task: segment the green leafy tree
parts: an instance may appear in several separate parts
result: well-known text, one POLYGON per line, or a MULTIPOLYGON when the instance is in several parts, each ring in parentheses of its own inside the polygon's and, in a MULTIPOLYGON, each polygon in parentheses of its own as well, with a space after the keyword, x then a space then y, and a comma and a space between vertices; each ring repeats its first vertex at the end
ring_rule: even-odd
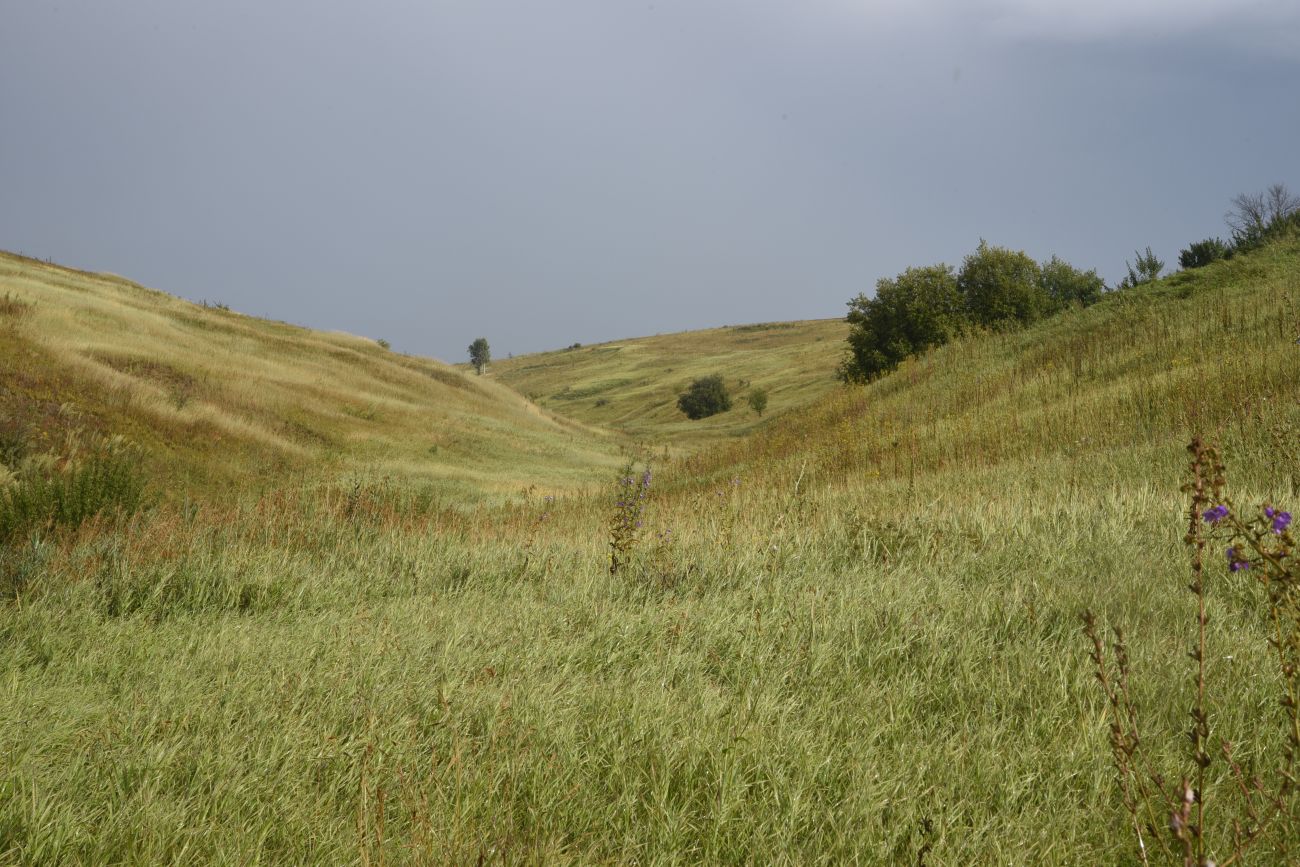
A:
POLYGON ((883 278, 878 281, 874 297, 859 295, 848 303, 849 312, 846 318, 850 326, 847 355, 839 370, 839 377, 846 381, 864 382, 893 370, 906 357, 946 343, 961 332, 968 325, 964 306, 952 268, 946 264, 907 269, 894 278, 883 278))
POLYGON ((1041 265, 1040 272, 1040 285, 1049 301, 1050 310, 1059 310, 1077 304, 1085 306, 1095 303, 1101 298, 1106 289, 1105 282, 1094 270, 1082 271, 1055 256, 1041 265))
POLYGON ((730 395, 721 376, 715 374, 694 380, 688 390, 680 395, 677 404, 680 410, 693 420, 704 418, 731 409, 732 403, 730 395))
POLYGON ((489 346, 486 338, 480 337, 474 340, 468 347, 469 358, 478 375, 482 375, 484 369, 491 360, 491 355, 489 346))
POLYGON ((1134 287, 1157 279, 1165 266, 1164 261, 1158 258, 1148 245, 1144 253, 1135 251, 1136 262, 1131 264, 1126 261, 1128 276, 1121 281, 1120 288, 1125 289, 1134 287))
POLYGON ((1193 243, 1179 252, 1179 264, 1181 268, 1186 269, 1198 268, 1227 257, 1230 251, 1228 245, 1220 239, 1216 237, 1193 243))
POLYGON ((749 405, 753 411, 761 417, 768 405, 768 394, 765 389, 758 387, 750 390, 747 399, 749 405))
POLYGON ((957 277, 958 287, 964 298, 971 319, 977 324, 998 328, 1012 322, 1027 323, 1032 322, 1051 310, 1051 300, 1043 287, 1039 265, 1024 252, 992 246, 981 240, 976 252, 967 256, 957 277))

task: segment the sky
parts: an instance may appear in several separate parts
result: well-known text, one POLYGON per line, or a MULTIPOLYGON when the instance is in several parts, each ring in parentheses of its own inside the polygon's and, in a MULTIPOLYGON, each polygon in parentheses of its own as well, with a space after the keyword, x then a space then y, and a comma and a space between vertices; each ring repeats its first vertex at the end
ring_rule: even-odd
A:
POLYGON ((983 239, 1044 259, 1055 254, 1117 282, 1137 250, 1149 246, 1172 266, 1187 243, 1228 233, 1222 219, 1232 196, 1282 182, 1300 191, 1300 3, 1283 0, 646 0, 5 0, 0 39, 0 248, 117 275, 182 296, 298 324, 386 339, 398 350, 462 362, 474 337, 487 337, 494 356, 726 324, 843 316, 846 301, 909 266, 961 261, 983 239))

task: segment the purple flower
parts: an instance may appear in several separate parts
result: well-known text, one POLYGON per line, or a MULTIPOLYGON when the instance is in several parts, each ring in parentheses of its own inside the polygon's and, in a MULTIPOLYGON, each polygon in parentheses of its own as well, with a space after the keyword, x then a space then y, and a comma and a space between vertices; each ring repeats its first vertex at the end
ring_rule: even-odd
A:
POLYGON ((1205 511, 1202 516, 1207 523, 1214 524, 1226 517, 1229 513, 1228 507, 1221 504, 1205 511))
POLYGON ((1240 557, 1239 553, 1235 547, 1229 547, 1226 552, 1230 571, 1235 572, 1250 568, 1250 563, 1240 557))
POLYGON ((1289 512, 1281 511, 1268 516, 1273 518, 1272 525, 1272 529, 1275 534, 1280 534, 1284 532, 1290 524, 1292 520, 1292 516, 1289 512))

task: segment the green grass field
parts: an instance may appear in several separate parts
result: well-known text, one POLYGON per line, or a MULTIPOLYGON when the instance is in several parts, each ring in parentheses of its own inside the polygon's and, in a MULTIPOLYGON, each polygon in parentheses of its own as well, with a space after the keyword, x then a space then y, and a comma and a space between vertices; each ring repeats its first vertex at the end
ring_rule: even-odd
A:
POLYGON ((523 356, 492 363, 491 375, 531 398, 541 406, 589 424, 615 430, 636 441, 687 449, 752 432, 776 415, 807 405, 837 388, 835 369, 843 354, 847 325, 842 319, 750 324, 619 341, 523 356), (734 401, 732 410, 698 421, 688 420, 676 406, 677 398, 695 378, 721 374, 734 401), (745 402, 751 390, 759 387, 769 392, 769 407, 761 418, 745 402))
MULTIPOLYGON (((478 379, 362 342, 200 309, 109 279, 0 259, 3 404, 12 432, 99 426, 140 440, 154 484, 170 492, 133 517, 105 515, 73 529, 29 533, 0 549, 9 595, 0 613, 0 862, 23 864, 183 863, 295 864, 739 863, 1112 864, 1138 860, 1111 767, 1107 720, 1078 623, 1084 608, 1127 629, 1133 686, 1153 764, 1172 781, 1187 773, 1187 713, 1195 686, 1185 654, 1196 633, 1186 547, 1185 444, 1197 432, 1222 445, 1235 502, 1300 505, 1300 241, 1293 240, 1129 291, 1022 331, 963 338, 868 386, 844 389, 821 377, 838 360, 842 323, 805 323, 812 347, 779 330, 732 333, 770 341, 771 358, 698 335, 662 338, 715 353, 665 362, 674 350, 631 340, 646 365, 600 360, 600 347, 515 360, 478 379), (759 425, 746 410, 700 435, 662 407, 688 377, 715 371, 772 384, 772 409, 759 425), (681 448, 685 456, 655 463, 642 521, 616 575, 608 569, 619 449, 630 438, 681 448), (182 407, 140 372, 162 364, 202 384, 182 407), (426 452, 437 427, 425 418, 454 418, 467 435, 444 465, 426 452), (208 348, 177 350, 163 323, 199 316, 208 348), (285 434, 285 417, 328 433, 327 446, 285 434), (499 383, 543 392, 537 414, 499 383), (432 482, 470 493, 451 499, 417 495, 432 482), (624 378, 632 381, 571 400, 555 397, 624 378), (260 386, 235 374, 263 370, 260 386)), ((1258 580, 1208 560, 1210 729, 1265 774, 1283 743, 1280 687, 1258 580)), ((1233 776, 1219 760, 1207 769, 1207 831, 1213 853, 1231 850, 1233 776)), ((1278 822, 1252 851, 1250 863, 1285 864, 1300 846, 1296 823, 1278 822)))

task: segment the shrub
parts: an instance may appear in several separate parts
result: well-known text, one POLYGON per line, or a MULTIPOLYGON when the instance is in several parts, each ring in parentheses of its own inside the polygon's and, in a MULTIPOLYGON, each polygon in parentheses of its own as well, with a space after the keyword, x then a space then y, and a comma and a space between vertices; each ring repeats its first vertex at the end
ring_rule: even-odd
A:
POLYGON ((1164 261, 1158 258, 1148 245, 1144 253, 1135 251, 1136 262, 1131 264, 1126 261, 1128 276, 1121 281, 1119 289, 1131 288, 1152 281, 1158 278, 1165 265, 1164 261))
POLYGON ((392 347, 388 340, 382 339, 378 339, 376 342, 379 347, 384 350, 388 350, 392 347))
POLYGON ((1191 244, 1188 248, 1181 250, 1179 254, 1179 264, 1181 268, 1186 269, 1198 268, 1227 257, 1230 251, 1228 245, 1220 239, 1216 237, 1191 244))
POLYGON ((761 417, 768 405, 768 394, 766 390, 760 387, 752 389, 749 393, 747 399, 749 405, 753 411, 761 417))
POLYGON ((732 403, 730 395, 720 375, 715 374, 695 380, 687 390, 679 396, 677 404, 680 410, 693 420, 704 418, 731 409, 732 403))
POLYGON ((878 281, 875 296, 871 298, 861 295, 850 301, 847 320, 851 327, 848 339, 849 355, 840 366, 838 377, 846 381, 866 381, 893 370, 905 357, 945 343, 961 332, 968 323, 956 278, 950 266, 940 264, 906 270, 893 279, 883 278, 878 281))
POLYGON ((629 463, 623 469, 618 479, 614 509, 611 515, 609 528, 610 538, 610 557, 609 574, 617 574, 628 565, 633 551, 640 538, 646 504, 652 477, 651 469, 648 465, 639 478, 634 473, 633 464, 629 463))
POLYGON ((1098 302, 1105 290, 1105 282, 1094 270, 1082 271, 1055 256, 1040 267, 1040 283, 1042 290, 1048 299, 1052 310, 1060 310, 1075 304, 1086 306, 1098 302))
POLYGON ((1270 238, 1282 233, 1289 227, 1300 227, 1300 197, 1291 193, 1285 184, 1272 184, 1266 191, 1253 194, 1242 193, 1232 199, 1232 207, 1225 215, 1225 221, 1232 232, 1232 247, 1234 252, 1245 252, 1259 247, 1270 238))
POLYGON ((72 449, 74 455, 60 460, 48 455, 25 461, 11 481, 0 490, 0 543, 6 543, 29 531, 43 527, 60 526, 76 527, 93 516, 106 512, 133 513, 144 504, 145 481, 138 469, 138 455, 119 438, 95 442, 88 450, 72 449))
POLYGON ((976 252, 966 257, 957 278, 958 288, 963 297, 971 320, 981 325, 995 327, 1017 322, 1026 323, 1033 322, 1049 311, 1053 304, 1043 286, 1039 265, 1025 253, 988 245, 982 239, 976 252))

